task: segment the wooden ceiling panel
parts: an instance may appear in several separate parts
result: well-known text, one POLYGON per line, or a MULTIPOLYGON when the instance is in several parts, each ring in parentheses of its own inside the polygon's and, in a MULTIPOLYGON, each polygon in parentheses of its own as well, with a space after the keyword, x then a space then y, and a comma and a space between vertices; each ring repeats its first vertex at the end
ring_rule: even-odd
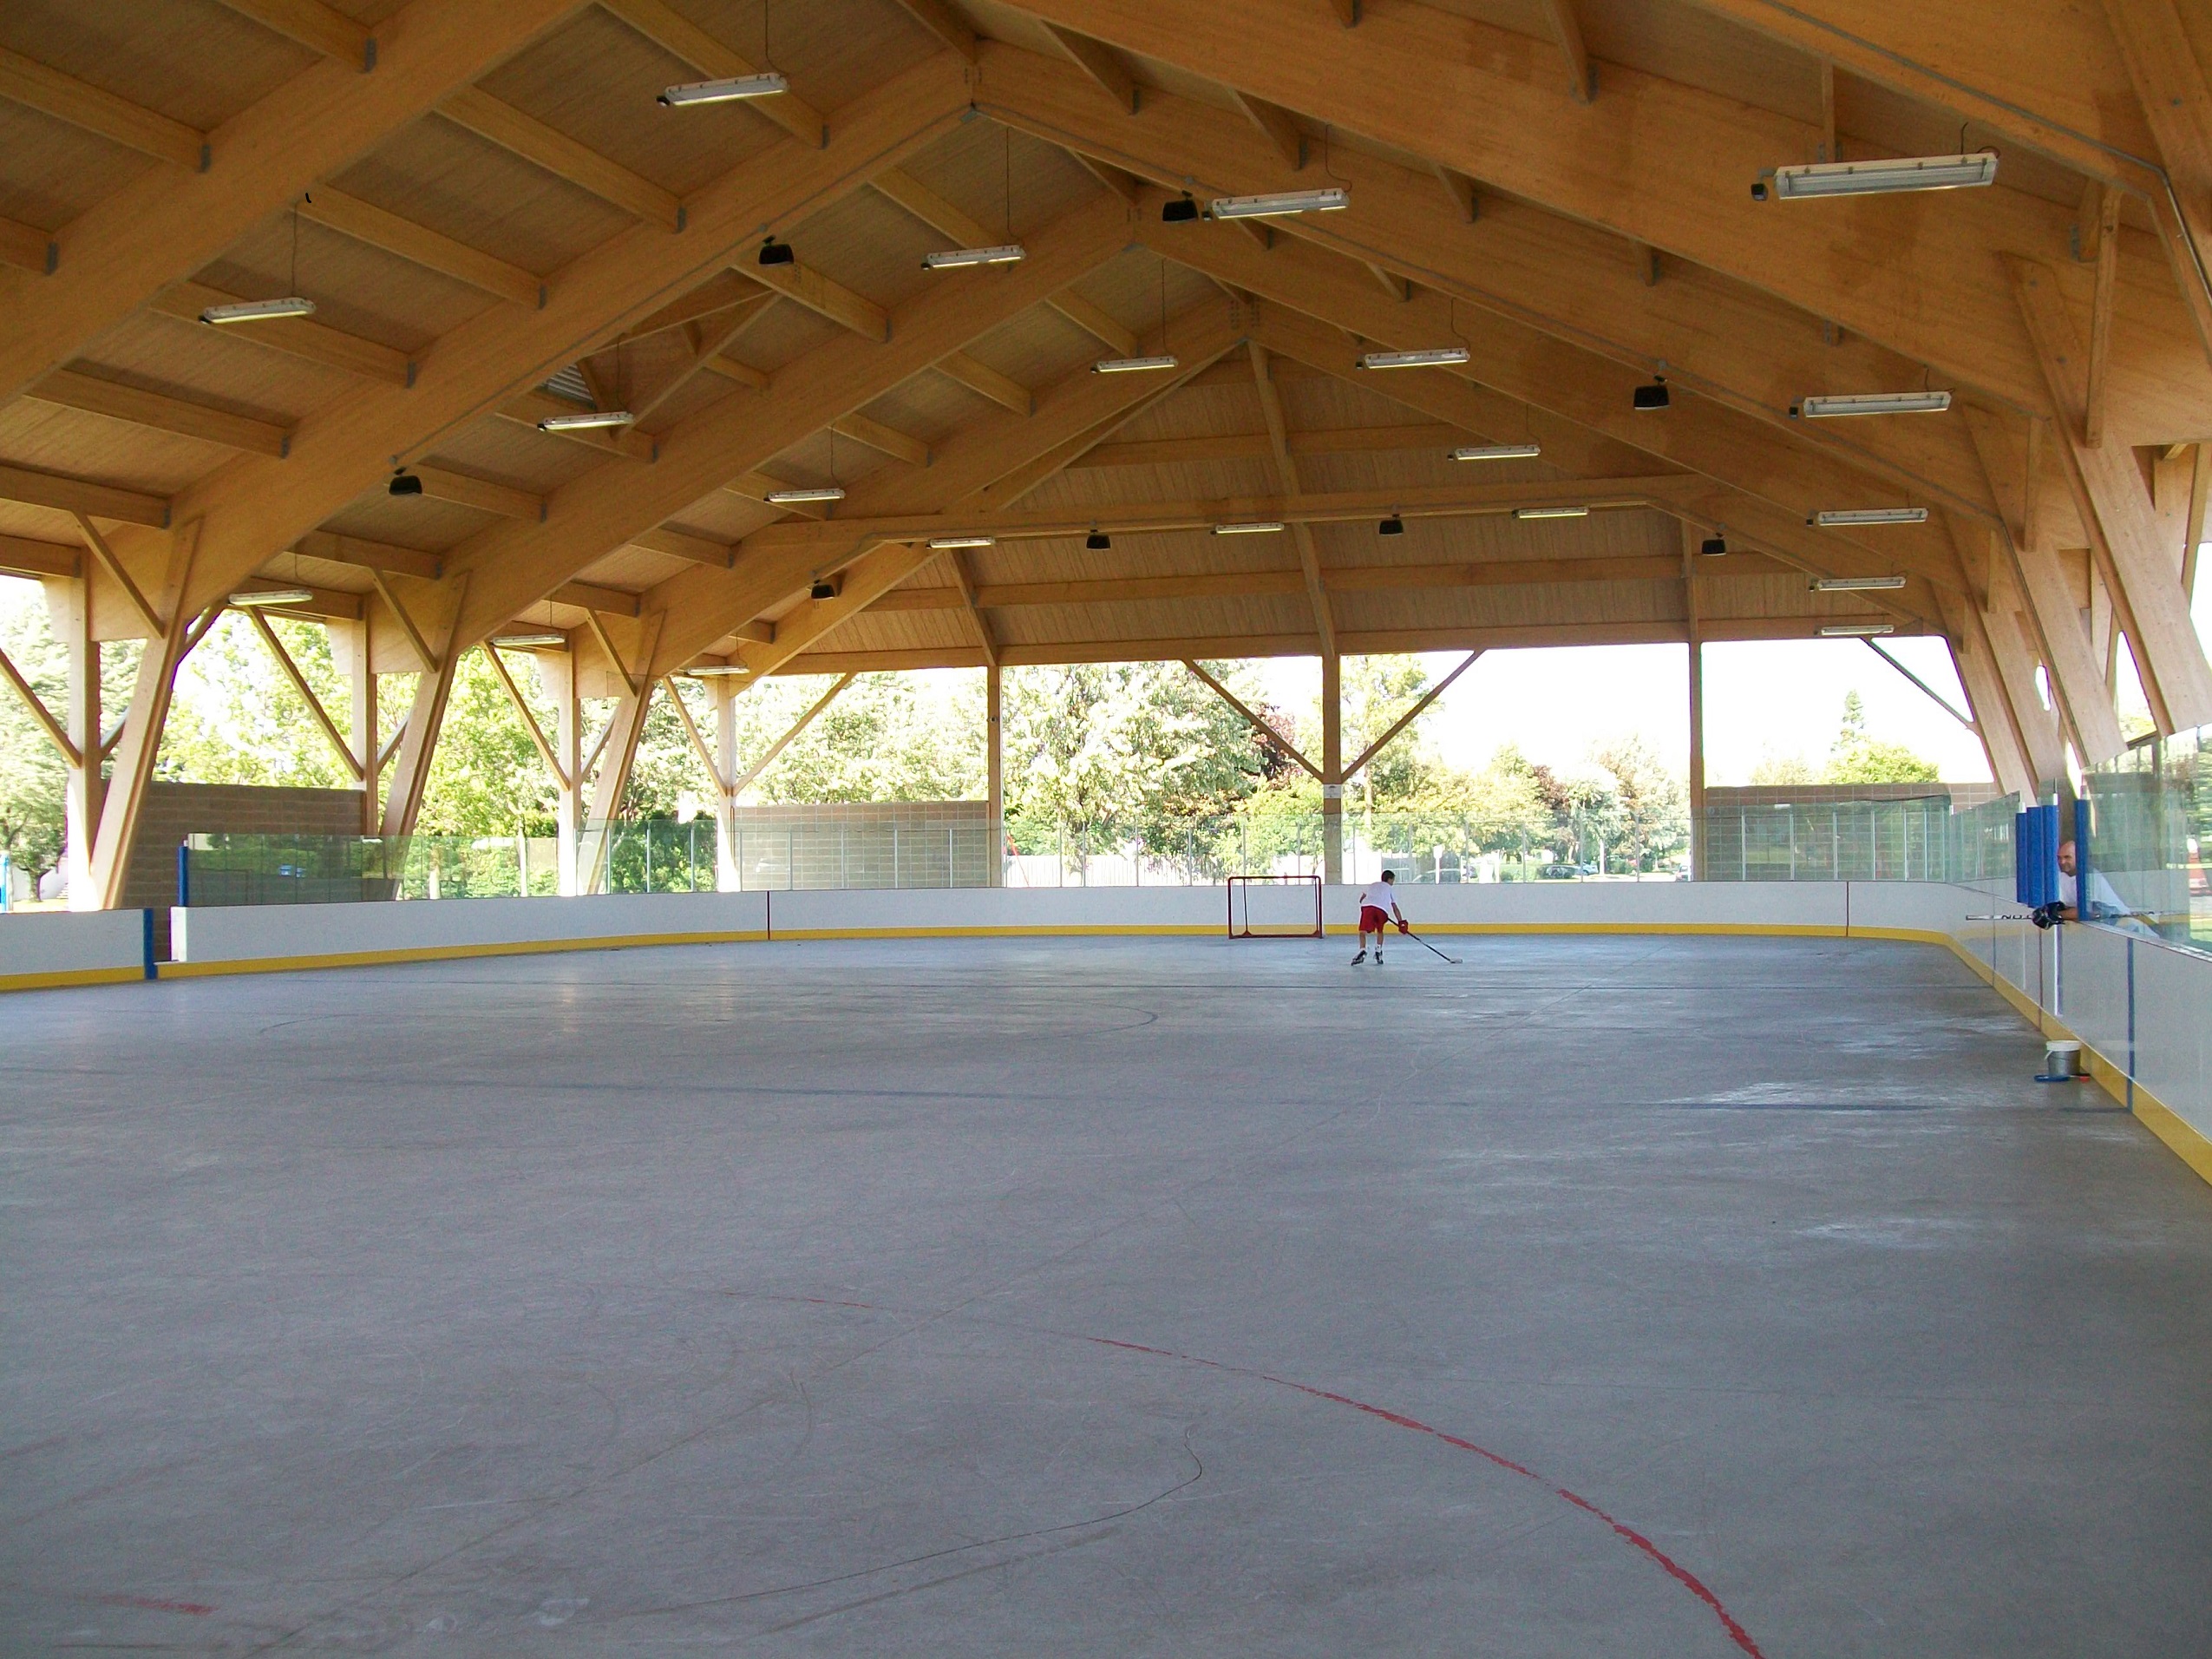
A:
POLYGON ((90 358, 74 366, 103 372, 271 418, 295 420, 358 384, 351 375, 293 356, 258 348, 235 333, 157 313, 139 313, 103 336, 90 358))
POLYGON ((544 278, 634 222, 628 215, 479 136, 442 119, 416 122, 328 182, 339 189, 414 223, 544 278))
POLYGON ((322 528, 334 533, 429 551, 444 552, 489 522, 489 515, 471 508, 425 496, 393 497, 380 485, 325 521, 322 528))
POLYGON ((212 130, 311 64, 316 55, 211 0, 176 0, 157 6, 142 0, 11 0, 0 10, 0 45, 202 132, 212 130))
POLYGON ((499 301, 460 282, 304 220, 297 226, 298 252, 295 279, 293 216, 285 213, 273 216, 198 275, 208 285, 246 298, 272 298, 300 290, 317 305, 317 321, 412 354, 499 301))
POLYGON ((0 216, 45 230, 56 230, 160 162, 19 104, 0 100, 0 216))
POLYGON ((566 24, 478 82, 484 91, 678 196, 690 194, 738 162, 782 141, 783 133, 753 112, 728 106, 667 108, 654 101, 669 83, 700 78, 697 71, 680 63, 599 7, 586 7, 566 24))
POLYGON ((232 452, 206 442, 30 398, 23 398, 0 408, 0 463, 54 472, 154 495, 170 495, 216 469, 232 452))

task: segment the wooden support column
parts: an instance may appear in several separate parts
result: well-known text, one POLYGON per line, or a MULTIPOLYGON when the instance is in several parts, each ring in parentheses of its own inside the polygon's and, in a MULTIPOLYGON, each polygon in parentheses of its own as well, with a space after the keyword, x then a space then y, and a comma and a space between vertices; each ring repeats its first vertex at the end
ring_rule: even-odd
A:
MULTIPOLYGON (((587 895, 607 891, 608 834, 620 810, 656 682, 632 670, 607 644, 612 666, 625 684, 610 728, 600 746, 601 758, 579 837, 577 891, 587 895)), ((657 613, 644 620, 638 655, 640 665, 650 666, 664 613, 657 613)))
POLYGON ((559 773, 556 778, 557 892, 563 896, 573 896, 579 890, 577 877, 583 764, 581 701, 578 692, 575 659, 572 650, 537 652, 533 659, 541 689, 556 706, 553 746, 559 773))
POLYGON ((715 676, 705 682, 712 697, 718 781, 717 815, 717 883, 718 891, 736 891, 742 887, 736 816, 736 790, 730 785, 737 770, 736 707, 738 685, 733 676, 715 676))
POLYGON ((348 751, 363 772, 360 834, 375 836, 380 822, 377 679, 370 652, 369 608, 366 605, 363 620, 330 620, 325 625, 337 671, 348 685, 350 700, 348 751))
POLYGON ((2168 732, 2212 721, 2212 672, 2179 586, 2177 562, 2160 543, 2151 499, 2131 450, 2111 443, 2091 448, 2082 437, 2088 391, 2080 343, 2051 271, 2032 261, 2007 255, 2014 292, 2058 414, 2055 449, 2134 653, 2144 692, 2161 730, 2168 732))
POLYGON ((2047 515, 2037 510, 2043 462, 2052 443, 2045 423, 2032 419, 2025 424, 2025 446, 2014 443, 1997 417, 1971 405, 1965 410, 1970 434, 2004 517, 2004 528, 1990 527, 1953 513, 1946 517, 1960 553, 1986 554, 1988 568, 2005 566, 2011 573, 2078 751, 2085 764, 2104 760, 2124 748, 2113 702, 2050 536, 2047 515))
POLYGON ((1995 666, 1979 613, 1969 600, 1951 606, 1954 632, 1951 645, 1953 663, 1968 701, 1990 769, 2000 790, 2018 795, 2025 804, 2036 797, 2036 779, 2019 736, 2019 726, 1995 666))
POLYGON ((1003 726, 1003 668, 995 663, 986 668, 987 806, 986 831, 990 843, 985 862, 991 887, 1005 885, 1005 822, 1003 726))
POLYGON ((394 765, 392 779, 385 797, 378 833, 387 838, 411 836, 420 810, 440 729, 461 653, 456 637, 461 607, 465 599, 468 579, 466 572, 457 580, 449 599, 450 613, 435 626, 435 635, 426 634, 379 572, 370 572, 378 592, 407 636, 422 667, 394 765))
POLYGON ((139 666, 108 784, 104 790, 93 846, 89 879, 71 888, 72 909, 112 908, 121 905, 147 787, 152 780, 178 668, 196 638, 185 597, 203 524, 197 518, 172 532, 167 575, 157 613, 162 618, 162 629, 147 641, 139 666))
POLYGON ((2013 584, 2009 570, 2000 565, 1992 569, 1989 604, 1977 618, 1997 680, 2012 711, 2014 727, 2037 790, 2065 787, 2066 779, 2060 723, 2054 711, 2046 708, 2038 692, 2034 673, 2038 664, 2022 610, 2025 601, 2013 584))
POLYGON ((1328 885, 1340 885, 1344 880, 1343 856, 1343 782, 1341 656, 1332 651, 1322 658, 1321 710, 1323 728, 1322 790, 1324 881, 1328 885))
POLYGON ((65 789, 65 847, 63 869, 70 895, 89 890, 92 881, 92 851, 101 807, 101 760, 102 718, 100 646, 92 632, 92 605, 89 569, 80 580, 56 579, 43 582, 51 629, 63 645, 68 679, 64 729, 79 757, 68 764, 65 789))
POLYGON ((1696 567, 1702 530, 1685 521, 1681 523, 1687 639, 1688 748, 1688 782, 1692 875, 1694 881, 1709 880, 1705 814, 1706 792, 1702 659, 1701 597, 1696 567))

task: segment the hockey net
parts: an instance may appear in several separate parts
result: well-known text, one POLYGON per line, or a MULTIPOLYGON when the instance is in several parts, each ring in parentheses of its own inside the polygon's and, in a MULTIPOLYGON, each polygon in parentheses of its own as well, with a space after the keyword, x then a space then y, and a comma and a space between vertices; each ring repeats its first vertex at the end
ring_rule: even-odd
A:
POLYGON ((1232 875, 1227 878, 1228 932, 1230 939, 1321 937, 1322 934, 1322 881, 1319 875, 1232 875))

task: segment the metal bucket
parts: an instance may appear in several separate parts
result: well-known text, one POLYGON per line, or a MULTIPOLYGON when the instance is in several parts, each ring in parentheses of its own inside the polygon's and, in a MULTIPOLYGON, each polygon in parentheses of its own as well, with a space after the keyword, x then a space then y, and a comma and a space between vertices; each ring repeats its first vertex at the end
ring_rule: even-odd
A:
POLYGON ((2038 1080, 2053 1081, 2078 1079, 2082 1074, 2082 1045, 2078 1041, 2067 1039, 2047 1039, 2044 1070, 2038 1080))

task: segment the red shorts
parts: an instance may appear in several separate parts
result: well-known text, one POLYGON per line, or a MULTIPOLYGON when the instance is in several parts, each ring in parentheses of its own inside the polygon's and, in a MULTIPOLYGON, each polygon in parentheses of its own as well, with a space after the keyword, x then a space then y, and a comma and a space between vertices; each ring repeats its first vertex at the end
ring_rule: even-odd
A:
POLYGON ((1359 930, 1362 934, 1385 932, 1391 924, 1388 915, 1383 910, 1372 906, 1363 906, 1359 916, 1359 930))

